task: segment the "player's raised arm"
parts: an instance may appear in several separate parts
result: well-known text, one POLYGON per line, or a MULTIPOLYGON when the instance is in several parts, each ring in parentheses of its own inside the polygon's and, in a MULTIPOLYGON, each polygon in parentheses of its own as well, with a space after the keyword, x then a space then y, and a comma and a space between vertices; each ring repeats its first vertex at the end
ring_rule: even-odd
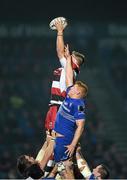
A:
POLYGON ((66 65, 66 86, 68 87, 72 85, 73 85, 73 81, 74 77, 72 66, 71 55, 70 54, 69 47, 68 44, 65 48, 65 56, 67 60, 66 65))
POLYGON ((50 22, 49 27, 50 25, 50 29, 55 30, 57 31, 56 46, 57 55, 60 61, 61 65, 61 66, 65 68, 66 64, 66 60, 64 56, 64 40, 63 36, 64 30, 68 23, 67 22, 66 18, 62 17, 58 17, 54 19, 50 22))
POLYGON ((57 32, 56 45, 56 49, 59 60, 60 59, 64 57, 64 40, 63 36, 64 34, 64 27, 61 20, 57 19, 55 23, 56 28, 57 32))

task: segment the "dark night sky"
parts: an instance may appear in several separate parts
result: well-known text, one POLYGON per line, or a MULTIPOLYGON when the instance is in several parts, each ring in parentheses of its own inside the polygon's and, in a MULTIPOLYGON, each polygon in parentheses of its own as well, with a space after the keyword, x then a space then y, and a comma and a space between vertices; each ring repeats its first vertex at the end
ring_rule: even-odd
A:
POLYGON ((2 22, 15 21, 46 21, 53 18, 54 17, 60 16, 64 16, 70 19, 81 21, 83 20, 88 21, 126 21, 127 17, 127 1, 125 0, 66 0, 64 1, 52 0, 5 0, 0 0, 0 21, 2 22))

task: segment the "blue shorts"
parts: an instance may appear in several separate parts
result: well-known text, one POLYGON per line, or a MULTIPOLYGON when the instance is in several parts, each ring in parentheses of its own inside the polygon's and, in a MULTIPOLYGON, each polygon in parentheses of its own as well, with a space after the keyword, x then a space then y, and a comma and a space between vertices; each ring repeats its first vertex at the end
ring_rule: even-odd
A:
POLYGON ((55 162, 65 161, 65 160, 69 159, 69 155, 68 157, 67 154, 64 152, 68 149, 64 146, 69 145, 70 145, 73 139, 73 137, 67 137, 63 136, 65 137, 57 137, 55 140, 54 154, 54 158, 55 162))

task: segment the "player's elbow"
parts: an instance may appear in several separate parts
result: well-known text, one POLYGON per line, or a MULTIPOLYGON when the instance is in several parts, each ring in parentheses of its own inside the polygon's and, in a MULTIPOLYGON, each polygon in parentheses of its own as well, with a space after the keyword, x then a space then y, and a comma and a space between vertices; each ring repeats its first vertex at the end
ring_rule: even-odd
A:
POLYGON ((80 128, 81 134, 84 130, 84 126, 81 126, 80 128))

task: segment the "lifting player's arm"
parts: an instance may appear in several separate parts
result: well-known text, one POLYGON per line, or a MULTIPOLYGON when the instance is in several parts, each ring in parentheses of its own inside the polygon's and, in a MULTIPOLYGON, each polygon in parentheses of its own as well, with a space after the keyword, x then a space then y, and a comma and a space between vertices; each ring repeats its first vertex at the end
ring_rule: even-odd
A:
MULTIPOLYGON (((44 154, 43 154, 42 158, 40 157, 39 161, 41 169, 45 169, 44 168, 46 165, 49 159, 49 158, 52 154, 54 147, 54 139, 52 139, 49 144, 45 150, 44 154)), ((40 154, 41 156, 41 153, 40 154)))
POLYGON ((85 179, 89 179, 89 177, 90 177, 92 172, 91 171, 87 163, 87 162, 83 156, 81 152, 81 147, 79 144, 76 150, 76 158, 78 167, 81 173, 85 178, 85 179))
POLYGON ((36 161, 40 162, 43 158, 44 156, 45 151, 47 147, 47 141, 46 141, 41 148, 38 153, 36 157, 36 161))
POLYGON ((68 44, 65 48, 65 56, 67 60, 66 65, 66 86, 68 87, 73 85, 73 81, 74 77, 72 66, 71 57, 69 50, 69 48, 68 44))

